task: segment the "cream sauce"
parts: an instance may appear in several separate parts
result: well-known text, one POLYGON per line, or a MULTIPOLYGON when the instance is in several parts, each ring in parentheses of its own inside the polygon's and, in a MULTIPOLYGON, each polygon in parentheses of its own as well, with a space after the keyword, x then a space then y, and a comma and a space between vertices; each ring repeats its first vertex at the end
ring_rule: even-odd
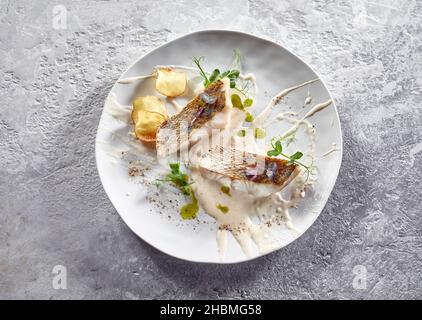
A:
POLYGON ((123 105, 118 102, 116 97, 114 93, 111 93, 107 98, 105 105, 104 110, 113 117, 118 120, 125 123, 130 123, 132 106, 129 106, 123 105))
POLYGON ((112 164, 116 164, 120 162, 121 160, 121 151, 119 151, 115 148, 111 147, 109 143, 107 143, 104 141, 97 141, 96 144, 96 148, 102 152, 109 157, 112 164))
POLYGON ((136 76, 124 78, 117 81, 120 84, 130 84, 143 79, 154 77, 156 77, 156 75, 154 73, 149 75, 136 76))
POLYGON ((256 215, 256 198, 245 194, 231 188, 231 196, 224 194, 221 190, 221 185, 219 181, 215 180, 210 176, 208 176, 208 172, 195 169, 192 172, 192 179, 194 182, 192 186, 199 203, 206 213, 213 217, 218 222, 217 239, 218 251, 221 259, 223 259, 227 246, 226 231, 230 232, 238 242, 244 253, 248 257, 254 256, 253 242, 256 246, 260 254, 264 254, 270 251, 278 245, 266 236, 268 232, 263 225, 256 225, 251 220, 251 216, 256 215), (229 208, 228 212, 224 213, 216 207, 220 204, 229 208))
POLYGON ((308 96, 305 100, 304 104, 307 105, 311 103, 312 101, 312 97, 310 96, 308 96))
POLYGON ((124 78, 117 81, 120 84, 130 84, 143 79, 149 78, 156 77, 156 73, 155 70, 158 69, 165 68, 169 68, 177 70, 198 71, 198 69, 197 68, 180 65, 158 65, 153 68, 154 72, 153 73, 149 75, 145 75, 135 76, 124 78))
POLYGON ((287 117, 294 117, 300 114, 297 112, 296 112, 289 111, 280 113, 276 116, 276 120, 283 120, 287 117))
POLYGON ((307 81, 303 83, 283 90, 271 99, 269 103, 265 108, 255 119, 252 124, 253 127, 257 127, 263 124, 267 119, 270 115, 275 106, 287 95, 291 92, 295 90, 315 82, 320 80, 318 79, 312 79, 314 80, 307 81))
POLYGON ((257 102, 256 99, 256 98, 258 95, 258 87, 255 75, 252 73, 250 73, 246 74, 240 74, 238 78, 244 81, 248 81, 251 82, 254 89, 253 94, 254 97, 253 102, 255 106, 257 102))
MULTIPOLYGON (((332 100, 328 100, 328 101, 315 105, 302 119, 298 120, 296 119, 292 121, 294 125, 280 136, 281 139, 284 139, 296 133, 300 125, 305 124, 306 124, 309 128, 310 124, 304 120, 308 119, 317 113, 318 112, 324 109, 332 103, 332 100)), ((288 119, 284 116, 287 114, 283 113, 285 114, 278 115, 277 118, 278 120, 288 119)))
POLYGON ((174 98, 167 98, 167 102, 168 100, 174 108, 176 113, 178 113, 183 110, 184 107, 179 104, 174 98))
POLYGON ((321 156, 322 157, 323 157, 327 156, 333 152, 341 150, 337 147, 337 144, 336 143, 332 143, 332 145, 331 149, 330 149, 321 156))
POLYGON ((133 133, 131 131, 126 135, 113 131, 106 127, 100 125, 99 130, 106 132, 110 134, 112 140, 116 140, 128 148, 124 150, 121 150, 116 147, 110 146, 109 142, 107 146, 105 143, 97 143, 97 147, 105 153, 115 158, 115 154, 120 154, 120 157, 122 152, 127 152, 131 153, 135 155, 145 164, 152 164, 157 161, 155 152, 153 152, 151 148, 146 147, 145 145, 135 138, 133 133))
POLYGON ((304 119, 306 119, 313 116, 313 115, 329 106, 332 102, 332 100, 331 99, 316 105, 307 113, 306 114, 303 118, 304 119))
POLYGON ((311 96, 309 87, 308 85, 307 96, 304 102, 304 106, 309 105, 312 101, 312 96, 311 96))

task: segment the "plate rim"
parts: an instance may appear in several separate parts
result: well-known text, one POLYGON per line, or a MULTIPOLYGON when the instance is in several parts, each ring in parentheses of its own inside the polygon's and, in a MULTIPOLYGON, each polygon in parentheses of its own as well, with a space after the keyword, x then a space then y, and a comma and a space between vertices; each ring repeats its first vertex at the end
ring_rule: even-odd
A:
POLYGON ((294 242, 304 235, 315 223, 324 210, 335 186, 341 169, 343 156, 343 133, 339 113, 334 99, 326 84, 319 74, 305 61, 300 57, 288 49, 266 35, 257 35, 243 31, 226 29, 202 29, 190 32, 169 40, 141 55, 123 71, 110 89, 105 99, 102 109, 96 132, 95 141, 95 156, 97 172, 104 190, 109 200, 120 217, 129 229, 138 237, 143 241, 155 249, 163 253, 179 260, 202 264, 237 264, 247 262, 264 257, 280 250, 294 242), (121 80, 128 71, 141 60, 156 51, 172 43, 196 34, 205 34, 208 33, 223 33, 239 35, 266 41, 286 51, 298 59, 304 64, 316 75, 331 99, 334 109, 339 127, 339 133, 340 155, 335 178, 329 189, 328 195, 321 210, 311 224, 296 238, 287 244, 281 246, 269 252, 252 257, 244 257, 246 259, 230 261, 199 261, 194 258, 190 259, 183 257, 177 256, 158 247, 148 241, 134 230, 131 226, 117 209, 115 204, 110 195, 104 183, 102 175, 99 168, 98 134, 99 128, 104 112, 104 108, 108 97, 118 84, 118 81, 121 80))

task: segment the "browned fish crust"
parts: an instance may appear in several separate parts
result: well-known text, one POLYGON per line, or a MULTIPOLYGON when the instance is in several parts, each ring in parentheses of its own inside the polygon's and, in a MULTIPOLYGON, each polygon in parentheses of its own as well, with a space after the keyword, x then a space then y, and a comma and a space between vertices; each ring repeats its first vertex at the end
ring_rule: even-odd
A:
POLYGON ((215 114, 223 110, 225 106, 225 100, 224 83, 220 80, 211 84, 199 95, 189 102, 185 108, 179 113, 171 117, 161 124, 160 128, 173 128, 181 122, 183 121, 187 121, 189 125, 189 129, 193 129, 202 127, 207 122, 214 117, 215 114))
POLYGON ((171 145, 180 147, 183 142, 188 139, 192 130, 202 127, 203 125, 214 117, 216 113, 221 112, 225 107, 225 98, 224 83, 220 80, 211 84, 199 95, 190 101, 182 111, 163 122, 157 132, 157 150, 171 145), (163 129, 171 129, 169 130, 161 130, 163 129))
POLYGON ((271 184, 282 186, 290 182, 301 171, 297 164, 290 163, 286 160, 259 155, 243 151, 232 149, 224 150, 221 146, 204 156, 205 160, 207 158, 206 166, 201 165, 204 169, 230 177, 231 179, 252 181, 256 183, 271 184))

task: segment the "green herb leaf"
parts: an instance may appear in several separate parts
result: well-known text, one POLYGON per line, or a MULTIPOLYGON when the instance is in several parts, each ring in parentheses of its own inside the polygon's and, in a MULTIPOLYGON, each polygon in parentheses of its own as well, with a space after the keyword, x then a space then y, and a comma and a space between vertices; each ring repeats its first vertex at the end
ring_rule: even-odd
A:
POLYGON ((232 78, 228 78, 230 79, 230 88, 235 88, 236 84, 236 79, 232 78))
POLYGON ((273 157, 274 155, 274 157, 279 155, 279 153, 275 150, 269 150, 267 153, 268 156, 273 157))
POLYGON ((215 81, 220 74, 220 73, 219 69, 214 69, 214 70, 209 78, 209 82, 211 83, 215 81))
POLYGON ((236 79, 238 78, 240 74, 239 70, 235 70, 235 68, 233 71, 232 69, 228 75, 229 78, 232 79, 236 79))
POLYGON ((170 163, 169 166, 172 172, 172 173, 176 173, 180 172, 180 163, 170 163))
POLYGON ((235 88, 236 84, 236 82, 240 74, 239 70, 234 69, 232 70, 227 70, 222 73, 220 73, 219 69, 214 69, 209 78, 207 77, 207 73, 202 69, 201 63, 204 59, 204 57, 195 58, 193 60, 199 70, 199 72, 201 76, 204 80, 204 86, 206 87, 212 83, 225 77, 228 77, 230 81, 230 86, 231 88, 235 88))
POLYGON ((193 194, 190 185, 185 185, 187 186, 183 186, 182 189, 182 193, 187 196, 189 196, 193 194))
POLYGON ((293 161, 298 160, 303 156, 303 153, 301 152, 297 152, 291 156, 290 157, 291 162, 293 159, 293 161))
POLYGON ((230 72, 230 70, 228 70, 220 74, 220 77, 221 79, 228 76, 230 72))
POLYGON ((236 86, 236 82, 239 76, 240 72, 237 70, 231 70, 227 75, 230 81, 230 88, 235 88, 236 86))
MULTIPOLYGON (((276 156, 280 155, 288 159, 287 165, 288 164, 289 165, 296 164, 301 166, 306 169, 307 175, 307 180, 312 169, 312 163, 311 166, 304 165, 304 164, 298 161, 298 160, 302 158, 303 154, 302 152, 298 151, 292 155, 290 156, 287 155, 283 153, 283 148, 281 142, 281 137, 276 140, 277 138, 273 137, 270 142, 272 147, 273 147, 273 150, 269 150, 267 153, 268 156, 276 156)), ((288 143, 292 141, 287 140, 288 143)))
POLYGON ((196 218, 197 213, 199 210, 199 206, 196 198, 191 187, 191 183, 189 181, 189 176, 185 173, 180 172, 180 163, 170 163, 169 166, 171 170, 171 173, 167 174, 165 179, 157 179, 158 182, 170 182, 180 189, 181 192, 186 196, 191 197, 191 202, 181 207, 180 212, 182 219, 192 219, 196 218))
POLYGON ((178 163, 170 163, 169 166, 171 170, 171 173, 167 174, 165 180, 158 180, 160 181, 164 181, 171 182, 181 190, 184 195, 190 196, 192 193, 189 181, 189 176, 185 173, 181 173, 180 170, 180 164, 178 163))

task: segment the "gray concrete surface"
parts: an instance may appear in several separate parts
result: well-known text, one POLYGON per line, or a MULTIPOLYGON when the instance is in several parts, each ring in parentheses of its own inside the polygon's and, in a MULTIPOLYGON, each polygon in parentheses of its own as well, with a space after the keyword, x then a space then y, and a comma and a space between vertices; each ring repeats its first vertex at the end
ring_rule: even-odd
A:
POLYGON ((0 298, 39 299, 96 298, 115 299, 159 298, 267 298, 271 299, 348 298, 422 298, 421 182, 422 130, 421 102, 422 96, 422 1, 416 1, 231 1, 125 1, 1 1, 0 19, 0 298), (169 257, 152 248, 134 235, 122 221, 104 193, 95 168, 94 140, 103 102, 111 86, 125 68, 140 55, 181 34, 204 28, 227 28, 247 31, 272 38, 310 63, 326 82, 337 102, 344 135, 344 160, 336 186, 321 216, 305 235, 281 251, 247 263, 226 266, 193 264, 169 257), (67 267, 67 290, 54 290, 52 269, 56 264, 67 267), (366 269, 366 283, 354 274, 366 269), (64 7, 67 19, 57 20, 64 7))

